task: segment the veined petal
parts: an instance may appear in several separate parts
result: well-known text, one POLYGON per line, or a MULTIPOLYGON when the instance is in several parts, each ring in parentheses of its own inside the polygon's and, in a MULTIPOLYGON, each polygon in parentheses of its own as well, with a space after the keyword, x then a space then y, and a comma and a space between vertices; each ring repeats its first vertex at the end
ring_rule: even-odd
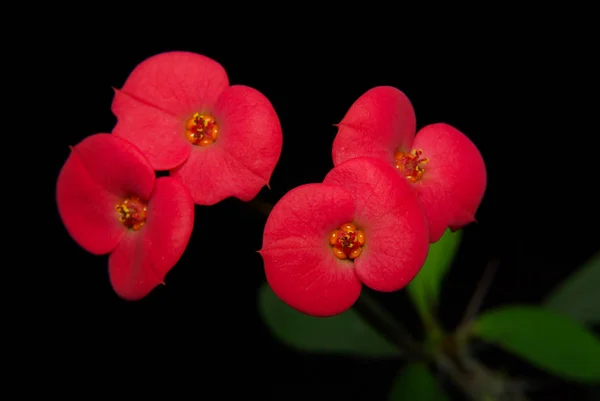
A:
POLYGON ((189 193, 181 183, 175 179, 168 177, 161 177, 156 180, 156 185, 148 206, 148 217, 146 223, 139 231, 127 233, 109 257, 109 274, 111 283, 116 293, 122 298, 128 300, 138 300, 146 296, 158 285, 162 283, 166 275, 175 265, 179 260, 188 244, 192 231, 194 220, 194 205, 189 193))
POLYGON ((335 257, 328 242, 330 233, 341 225, 354 219, 354 204, 349 192, 342 188, 323 184, 305 184, 290 191, 275 205, 268 218, 263 235, 263 249, 259 252, 263 258, 267 281, 276 295, 292 307, 304 313, 316 316, 329 316, 339 314, 353 305, 361 292, 361 284, 355 273, 353 264, 335 257))
POLYGON ((413 147, 423 149, 423 156, 429 160, 425 167, 425 171, 420 181, 414 186, 418 193, 431 226, 438 226, 438 233, 432 233, 432 243, 438 240, 448 226, 455 230, 475 220, 475 214, 483 198, 487 182, 487 175, 484 161, 478 149, 469 138, 455 128, 447 124, 439 123, 429 125, 421 129, 416 136, 413 147))
POLYGON ((257 90, 246 86, 236 85, 226 89, 218 99, 214 109, 214 114, 218 121, 222 121, 220 135, 221 147, 247 169, 247 173, 241 172, 237 173, 256 176, 264 179, 264 184, 258 188, 248 188, 246 199, 253 193, 252 199, 263 186, 267 184, 276 165, 282 149, 282 131, 279 119, 275 110, 269 100, 257 90))
POLYGON ((64 165, 58 177, 56 193, 59 214, 70 236, 83 248, 90 253, 98 255, 105 254, 112 251, 126 231, 126 227, 119 222, 115 206, 119 203, 120 198, 108 191, 92 179, 78 156, 71 154, 64 165))
POLYGON ((116 90, 112 105, 112 111, 117 118, 117 123, 113 130, 112 134, 127 140, 134 144, 148 159, 154 170, 168 170, 181 164, 186 160, 193 146, 185 139, 185 122, 183 118, 177 117, 142 102, 122 91, 116 90))
POLYGON ((210 109, 224 90, 228 87, 229 83, 226 71, 218 62, 200 54, 180 51, 160 53, 147 59, 136 66, 127 79, 121 90, 140 101, 172 115, 177 117, 188 118, 194 113, 210 109))
POLYGON ((333 143, 332 155, 335 166, 354 157, 373 157, 382 159, 393 165, 393 157, 396 150, 409 149, 416 131, 416 117, 411 103, 404 93, 394 87, 380 86, 371 89, 357 99, 338 126, 338 132, 333 143))
POLYGON ((449 204, 451 195, 444 186, 439 186, 433 182, 422 181, 424 182, 417 182, 412 184, 414 189, 417 194, 428 223, 430 243, 435 243, 442 237, 448 226, 450 210, 446 206, 449 204))
POLYGON ((102 133, 87 137, 73 148, 70 157, 78 157, 92 179, 108 191, 121 197, 135 195, 147 200, 151 195, 155 182, 155 173, 145 156, 134 145, 127 141, 110 134, 102 133))
POLYGON ((363 283, 374 290, 383 291, 395 291, 404 287, 414 278, 425 262, 429 247, 428 229, 423 211, 416 196, 409 183, 398 174, 395 169, 382 160, 373 158, 355 158, 338 165, 327 174, 323 183, 342 187, 351 193, 355 204, 355 225, 365 233, 366 241, 362 253, 354 261, 356 273, 363 283))
POLYGON ((268 182, 280 155, 282 144, 281 127, 276 113, 268 99, 259 92, 251 88, 243 86, 233 86, 225 90, 217 102, 212 112, 219 127, 219 136, 214 144, 204 147, 194 147, 187 161, 170 173, 181 180, 190 191, 195 202, 202 205, 211 205, 231 196, 247 201, 253 199, 268 182))
POLYGON ((142 154, 130 143, 109 134, 96 134, 86 138, 73 148, 58 177, 56 192, 59 213, 68 232, 79 245, 93 254, 104 254, 110 252, 117 244, 126 231, 125 226, 119 222, 115 206, 121 202, 124 197, 134 195, 148 200, 154 186, 155 178, 154 172, 142 154))

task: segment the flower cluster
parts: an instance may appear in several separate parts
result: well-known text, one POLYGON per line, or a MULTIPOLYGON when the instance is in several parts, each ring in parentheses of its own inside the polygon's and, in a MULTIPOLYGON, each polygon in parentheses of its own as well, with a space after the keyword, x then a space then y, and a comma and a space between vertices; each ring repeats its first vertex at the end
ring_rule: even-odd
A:
POLYGON ((254 88, 238 85, 230 86, 226 72, 220 64, 202 55, 186 52, 168 52, 153 56, 140 63, 131 73, 121 89, 116 89, 111 108, 118 121, 111 133, 100 133, 89 136, 73 147, 58 176, 56 192, 58 210, 67 231, 82 248, 96 255, 109 254, 108 265, 110 282, 117 295, 124 299, 135 300, 143 298, 161 283, 183 254, 191 236, 194 220, 194 205, 213 205, 230 196, 248 202, 268 183, 280 155, 282 144, 281 126, 277 114, 268 99, 254 88), (168 171, 168 176, 156 178, 156 171, 168 171))
POLYGON ((456 230, 476 220, 474 216, 482 200, 487 180, 485 165, 481 155, 475 145, 462 133, 450 125, 441 123, 428 125, 420 129, 416 134, 416 120, 413 108, 408 98, 400 91, 394 87, 381 86, 369 90, 354 103, 338 126, 339 130, 333 144, 333 161, 336 166, 354 157, 375 157, 396 168, 411 184, 418 196, 429 224, 430 242, 437 242, 447 228, 456 230))
POLYGON ((363 284, 373 290, 389 292, 403 288, 414 278, 424 263, 430 244, 438 241, 447 229, 456 230, 475 220, 474 215, 482 200, 487 180, 484 162, 477 148, 465 135, 447 124, 434 124, 423 127, 415 136, 416 120, 411 103, 401 91, 392 87, 375 87, 361 96, 352 106, 339 124, 332 151, 334 166, 321 183, 306 184, 289 191, 274 207, 264 228, 262 254, 267 281, 275 293, 290 306, 304 313, 316 316, 336 315, 351 307, 358 298, 363 284))
MULTIPOLYGON (((68 232, 79 245, 95 255, 110 254, 108 261, 110 281, 117 295, 128 300, 142 299, 161 283, 185 251, 194 225, 194 204, 209 206, 231 196, 249 202, 268 182, 281 154, 282 136, 279 119, 269 100, 255 89, 239 85, 230 86, 226 72, 220 64, 204 56, 187 52, 167 52, 145 59, 131 73, 121 89, 116 89, 111 108, 118 121, 111 133, 93 134, 73 147, 57 179, 57 207, 68 232), (156 171, 168 171, 168 176, 157 178, 156 171)), ((332 151, 334 166, 321 183, 305 184, 290 191, 274 206, 265 224, 261 254, 268 283, 279 297, 297 310, 316 316, 331 316, 345 311, 357 300, 363 285, 379 291, 396 291, 406 286, 416 275, 426 259, 430 243, 437 242, 447 229, 456 230, 475 220, 475 213, 483 197, 487 180, 484 162, 477 148, 465 135, 447 124, 432 124, 416 132, 416 119, 411 103, 401 91, 392 87, 376 87, 366 92, 352 106, 339 124, 332 151)))

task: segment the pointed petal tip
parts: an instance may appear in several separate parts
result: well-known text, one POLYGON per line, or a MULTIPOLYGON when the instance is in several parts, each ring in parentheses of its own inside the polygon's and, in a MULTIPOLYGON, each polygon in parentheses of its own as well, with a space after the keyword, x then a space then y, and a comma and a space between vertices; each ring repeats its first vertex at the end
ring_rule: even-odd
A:
POLYGON ((415 138, 412 148, 422 148, 429 161, 427 169, 430 175, 420 194, 420 198, 424 206, 429 221, 438 220, 441 225, 456 229, 476 221, 475 215, 482 201, 487 183, 487 174, 484 160, 475 143, 459 130, 446 123, 436 123, 427 125, 420 129, 415 138), (440 194, 449 194, 444 201, 439 202, 440 194), (470 179, 463 179, 466 171, 470 179))
POLYGON ((148 220, 143 229, 133 235, 124 236, 110 256, 109 261, 109 277, 114 290, 119 296, 132 300, 144 298, 159 285, 166 285, 165 276, 176 266, 188 245, 193 227, 194 217, 194 209, 191 197, 183 185, 176 180, 169 177, 160 177, 156 181, 153 195, 148 204, 148 220))
POLYGON ((144 157, 129 143, 107 133, 100 133, 88 136, 78 144, 69 147, 70 153, 58 176, 56 186, 56 201, 60 217, 71 237, 88 252, 98 255, 110 253, 117 245, 125 232, 124 227, 115 217, 114 206, 120 202, 122 194, 135 194, 143 198, 150 194, 154 186, 154 173, 144 157))
POLYGON ((416 117, 412 105, 407 97, 401 91, 392 87, 383 86, 370 89, 362 95, 352 104, 339 124, 339 129, 333 144, 332 151, 335 165, 354 157, 367 156, 388 159, 398 147, 407 147, 411 144, 416 132, 416 117))
POLYGON ((181 134, 184 129, 182 121, 178 118, 142 101, 122 90, 116 90, 111 107, 112 112, 118 121, 112 130, 112 134, 128 141, 136 146, 146 157, 154 170, 160 171, 172 169, 184 163, 192 150, 192 146, 181 134))
POLYGON ((229 197, 235 197, 243 201, 248 201, 254 198, 265 185, 271 191, 270 179, 279 159, 283 140, 279 120, 273 107, 267 98, 255 89, 238 85, 229 87, 221 94, 213 111, 214 117, 223 121, 222 139, 221 144, 205 152, 192 152, 186 162, 170 173, 180 179, 188 188, 197 204, 213 204, 229 197))
POLYGON ((269 285, 277 296, 294 309, 313 316, 329 316, 338 314, 349 308, 356 300, 362 286, 353 269, 342 268, 337 258, 323 246, 323 240, 328 238, 331 229, 352 220, 354 216, 354 205, 350 193, 341 187, 318 183, 300 185, 286 193, 274 207, 266 222, 263 237, 263 249, 259 252, 262 256, 265 273, 269 285))
POLYGON ((167 51, 149 57, 137 64, 122 86, 122 90, 133 96, 157 107, 174 115, 185 115, 200 105, 211 107, 219 96, 229 85, 227 74, 222 65, 215 60, 198 53, 182 51, 167 51))

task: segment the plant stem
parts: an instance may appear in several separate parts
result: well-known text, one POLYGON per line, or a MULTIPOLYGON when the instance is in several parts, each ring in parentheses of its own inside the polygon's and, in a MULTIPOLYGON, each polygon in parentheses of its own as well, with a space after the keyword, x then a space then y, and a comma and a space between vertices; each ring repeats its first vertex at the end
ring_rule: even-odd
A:
POLYGON ((506 377, 491 370, 474 359, 468 358, 462 358, 460 361, 454 360, 443 354, 439 354, 436 359, 437 365, 440 371, 448 377, 463 393, 470 401, 530 401, 525 394, 525 388, 524 383, 520 380, 506 377))
MULTIPOLYGON (((487 389, 496 389, 498 377, 477 365, 466 367, 461 354, 461 346, 465 341, 494 277, 499 265, 498 261, 493 260, 487 266, 467 307, 463 318, 454 335, 459 347, 457 355, 447 355, 445 351, 441 349, 434 352, 427 352, 422 345, 415 341, 407 329, 371 296, 368 289, 363 289, 359 298, 353 307, 367 323, 371 325, 377 330, 401 351, 404 359, 413 362, 418 361, 435 362, 439 369, 447 375, 469 400, 476 401, 497 401, 504 400, 504 394, 495 394, 487 389)), ((273 205, 260 199, 256 198, 247 203, 252 207, 266 216, 271 212, 273 205)), ((440 331, 438 320, 433 319, 424 319, 428 330, 440 331)), ((507 396, 512 401, 528 401, 522 391, 517 391, 507 396)))
POLYGON ((421 347, 412 337, 406 328, 389 314, 368 292, 369 291, 364 288, 358 300, 353 307, 363 318, 403 352, 406 359, 417 360, 422 360, 427 359, 427 356, 421 347))
POLYGON ((457 329, 457 334, 461 337, 466 336, 479 311, 485 297, 491 285, 497 270, 499 266, 499 262, 496 260, 492 260, 487 265, 482 276, 479 281, 475 291, 466 309, 462 320, 457 329))

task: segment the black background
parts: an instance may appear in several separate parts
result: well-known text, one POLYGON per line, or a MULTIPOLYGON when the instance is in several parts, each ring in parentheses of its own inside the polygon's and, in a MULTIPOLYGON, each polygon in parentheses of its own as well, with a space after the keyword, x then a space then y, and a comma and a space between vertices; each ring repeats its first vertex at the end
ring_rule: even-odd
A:
MULTIPOLYGON (((338 123, 352 103, 365 91, 377 85, 392 85, 407 93, 416 111, 418 128, 430 123, 447 122, 465 133, 481 149, 488 171, 488 188, 477 217, 479 223, 466 227, 464 243, 442 289, 441 313, 448 328, 457 323, 488 260, 498 258, 501 266, 484 304, 484 310, 507 303, 536 303, 598 249, 598 236, 593 229, 598 220, 589 191, 594 160, 584 155, 590 130, 583 121, 591 107, 575 91, 586 90, 580 69, 562 70, 555 63, 566 56, 572 65, 586 65, 577 48, 558 54, 551 39, 466 36, 457 40, 438 35, 434 40, 411 45, 407 38, 375 43, 342 34, 307 40, 273 34, 260 39, 240 33, 231 39, 203 40, 184 34, 177 39, 139 34, 110 37, 85 32, 53 37, 54 59, 48 60, 47 103, 54 114, 52 139, 44 147, 52 161, 44 171, 44 203, 51 206, 46 225, 51 250, 45 253, 43 300, 36 305, 41 314, 36 323, 36 367, 60 394, 105 391, 115 395, 183 391, 190 396, 212 399, 231 398, 340 400, 383 400, 401 364, 299 354, 279 344, 262 324, 256 310, 256 291, 265 278, 259 254, 265 217, 245 203, 231 198, 211 207, 196 207, 196 223, 188 249, 162 286, 140 302, 122 302, 111 290, 107 273, 107 258, 89 255, 69 237, 56 212, 53 187, 71 146, 93 133, 110 132, 116 121, 110 110, 114 87, 121 87, 131 70, 144 59, 166 50, 198 51, 224 65, 231 83, 252 86, 267 96, 276 108, 283 128, 283 150, 269 189, 262 190, 258 197, 272 203, 299 184, 321 181, 332 165, 331 146, 338 123), (565 123, 572 112, 578 114, 565 123)), ((533 399, 582 399, 588 390, 546 375, 499 351, 482 354, 489 365, 535 378, 542 388, 532 395, 533 399)), ((418 321, 404 293, 380 294, 380 298, 418 334, 418 321)))

